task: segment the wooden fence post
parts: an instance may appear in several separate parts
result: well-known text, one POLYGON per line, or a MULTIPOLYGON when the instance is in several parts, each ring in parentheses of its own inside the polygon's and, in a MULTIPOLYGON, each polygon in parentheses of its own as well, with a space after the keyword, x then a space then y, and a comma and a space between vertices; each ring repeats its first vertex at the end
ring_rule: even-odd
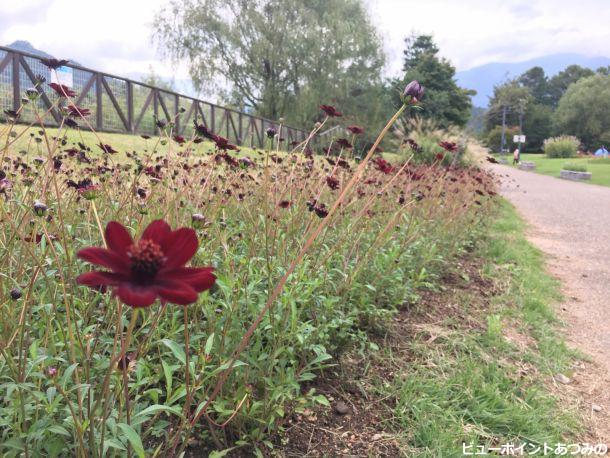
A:
POLYGON ((18 111, 21 105, 21 94, 20 83, 19 60, 19 53, 12 53, 12 72, 13 94, 13 110, 18 111))
POLYGON ((127 81, 126 91, 127 97, 127 116, 129 132, 135 135, 134 122, 134 105, 133 88, 133 84, 131 81, 127 81))
POLYGON ((96 73, 95 91, 96 95, 96 128, 99 132, 103 129, 103 118, 102 95, 102 76, 100 73, 96 73))

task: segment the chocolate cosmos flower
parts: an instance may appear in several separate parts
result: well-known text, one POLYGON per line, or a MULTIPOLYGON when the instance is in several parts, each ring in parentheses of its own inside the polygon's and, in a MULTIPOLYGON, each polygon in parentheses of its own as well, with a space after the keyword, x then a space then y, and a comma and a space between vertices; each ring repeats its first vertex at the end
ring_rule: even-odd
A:
POLYGON ((341 117, 342 113, 336 110, 336 108, 332 106, 328 105, 320 105, 320 109, 325 112, 326 115, 330 117, 341 117))
POLYGON ((44 65, 51 69, 56 69, 65 65, 69 62, 68 60, 52 58, 45 58, 41 59, 41 61, 44 65))
POLYGON ((214 285, 216 278, 211 267, 185 267, 186 263, 194 256, 198 248, 198 242, 195 230, 188 228, 182 228, 172 231, 169 225, 163 220, 155 220, 147 227, 139 240, 134 241, 125 227, 117 222, 111 222, 106 226, 105 237, 108 248, 91 247, 78 251, 77 256, 87 262, 107 268, 109 271, 94 271, 82 274, 77 279, 77 283, 96 289, 109 286, 122 302, 133 307, 149 307, 158 297, 162 303, 186 305, 196 301, 199 293, 209 289, 214 285))

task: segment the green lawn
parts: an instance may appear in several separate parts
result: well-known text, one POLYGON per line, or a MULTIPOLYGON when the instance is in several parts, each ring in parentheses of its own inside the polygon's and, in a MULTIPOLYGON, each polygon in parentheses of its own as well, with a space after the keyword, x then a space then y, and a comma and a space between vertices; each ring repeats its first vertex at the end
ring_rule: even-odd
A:
MULTIPOLYGON (((156 136, 146 139, 138 135, 105 132, 95 133, 85 130, 66 129, 68 147, 79 141, 91 147, 93 152, 101 154, 101 150, 97 146, 100 142, 110 145, 120 153, 112 159, 119 162, 125 159, 125 152, 133 152, 144 153, 156 150, 168 154, 168 142, 173 152, 182 149, 179 144, 172 140, 166 138, 162 139, 156 136)), ((45 157, 47 150, 41 128, 18 125, 13 128, 8 141, 8 150, 12 152, 25 152, 45 157)), ((206 141, 198 144, 188 143, 195 154, 202 154, 215 150, 212 142, 206 141)), ((7 145, 7 135, 9 131, 9 126, 0 123, 0 151, 4 150, 7 145)), ((53 128, 45 128, 51 142, 57 134, 59 129, 53 128)), ((247 147, 240 147, 240 155, 253 155, 256 151, 247 147)), ((192 138, 186 137, 187 142, 192 138)))
MULTIPOLYGON (((585 165, 587 171, 592 173, 592 177, 590 183, 606 186, 610 186, 610 159, 574 158, 564 158, 554 159, 548 158, 543 154, 522 154, 521 159, 523 161, 535 162, 536 166, 536 172, 539 173, 556 177, 559 177, 560 171, 563 167, 567 162, 585 165)), ((512 161, 512 158, 509 158, 509 165, 512 161)))

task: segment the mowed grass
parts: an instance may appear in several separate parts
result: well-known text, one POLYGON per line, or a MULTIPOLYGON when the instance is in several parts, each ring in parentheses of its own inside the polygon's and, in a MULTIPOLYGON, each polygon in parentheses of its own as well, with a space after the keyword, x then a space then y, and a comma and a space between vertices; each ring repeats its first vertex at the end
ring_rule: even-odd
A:
MULTIPOLYGON (((488 309, 482 311, 475 305, 481 301, 480 293, 470 290, 468 275, 457 272, 465 283, 462 291, 447 300, 465 309, 479 326, 461 323, 456 317, 448 316, 434 326, 438 333, 434 341, 413 339, 409 345, 408 360, 393 382, 380 387, 381 394, 396 399, 392 427, 408 447, 407 456, 433 457, 462 456, 464 444, 475 452, 478 446, 497 447, 507 443, 541 445, 573 440, 581 428, 573 408, 558 405, 558 401, 549 394, 544 385, 558 372, 569 374, 570 364, 576 356, 563 342, 560 326, 554 316, 551 304, 560 299, 558 283, 545 272, 543 255, 527 242, 523 236, 524 224, 510 204, 503 200, 497 217, 477 250, 477 256, 486 260, 480 271, 481 276, 494 284, 488 309), (509 336, 517 335, 527 345, 521 345, 509 336)), ((397 355, 389 348, 384 357, 396 363, 397 355)))
MULTIPOLYGON (((604 186, 610 186, 610 159, 596 158, 582 158, 578 157, 572 158, 548 158, 543 154, 522 154, 521 160, 536 163, 536 168, 535 172, 550 176, 559 177, 561 171, 565 164, 569 163, 581 165, 586 167, 587 171, 592 173, 592 177, 590 181, 584 181, 586 182, 604 186)), ((509 157, 509 164, 513 162, 509 157)))
MULTIPOLYGON (((63 129, 61 134, 66 136, 67 145, 81 143, 88 146, 94 154, 101 154, 103 150, 96 145, 101 143, 110 145, 120 153, 112 156, 114 161, 121 162, 126 159, 125 152, 152 153, 156 152, 165 154, 169 152, 178 150, 181 146, 174 140, 166 137, 152 136, 148 140, 139 135, 115 133, 94 132, 83 129, 78 130, 72 129, 63 129)), ((12 152, 20 152, 24 154, 47 156, 47 148, 43 132, 46 132, 46 136, 51 142, 58 134, 59 129, 45 127, 44 131, 41 127, 20 125, 14 127, 11 136, 6 138, 10 128, 5 124, 0 124, 0 150, 4 150, 8 142, 9 146, 8 150, 12 152)), ((214 151, 214 144, 208 140, 197 144, 190 142, 191 138, 184 136, 194 154, 203 155, 214 151)), ((245 146, 240 148, 240 152, 232 152, 233 155, 240 156, 254 155, 259 150, 245 146)))

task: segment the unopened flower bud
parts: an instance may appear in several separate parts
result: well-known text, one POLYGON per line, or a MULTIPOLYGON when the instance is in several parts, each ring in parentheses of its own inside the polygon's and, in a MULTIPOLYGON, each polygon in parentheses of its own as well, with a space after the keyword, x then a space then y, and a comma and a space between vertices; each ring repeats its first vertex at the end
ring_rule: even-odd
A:
POLYGON ((192 217, 192 226, 196 229, 202 229, 207 224, 207 220, 205 216, 199 213, 193 213, 191 219, 192 217))
POLYGON ((418 81, 413 80, 406 86, 403 92, 403 98, 410 97, 414 101, 420 101, 423 96, 425 91, 418 81))
POLYGON ((43 203, 37 200, 34 204, 33 208, 34 212, 37 216, 44 216, 47 210, 47 206, 43 203))
POLYGON ((18 288, 16 287, 10 290, 10 296, 12 300, 17 300, 21 298, 22 296, 22 291, 18 288))

